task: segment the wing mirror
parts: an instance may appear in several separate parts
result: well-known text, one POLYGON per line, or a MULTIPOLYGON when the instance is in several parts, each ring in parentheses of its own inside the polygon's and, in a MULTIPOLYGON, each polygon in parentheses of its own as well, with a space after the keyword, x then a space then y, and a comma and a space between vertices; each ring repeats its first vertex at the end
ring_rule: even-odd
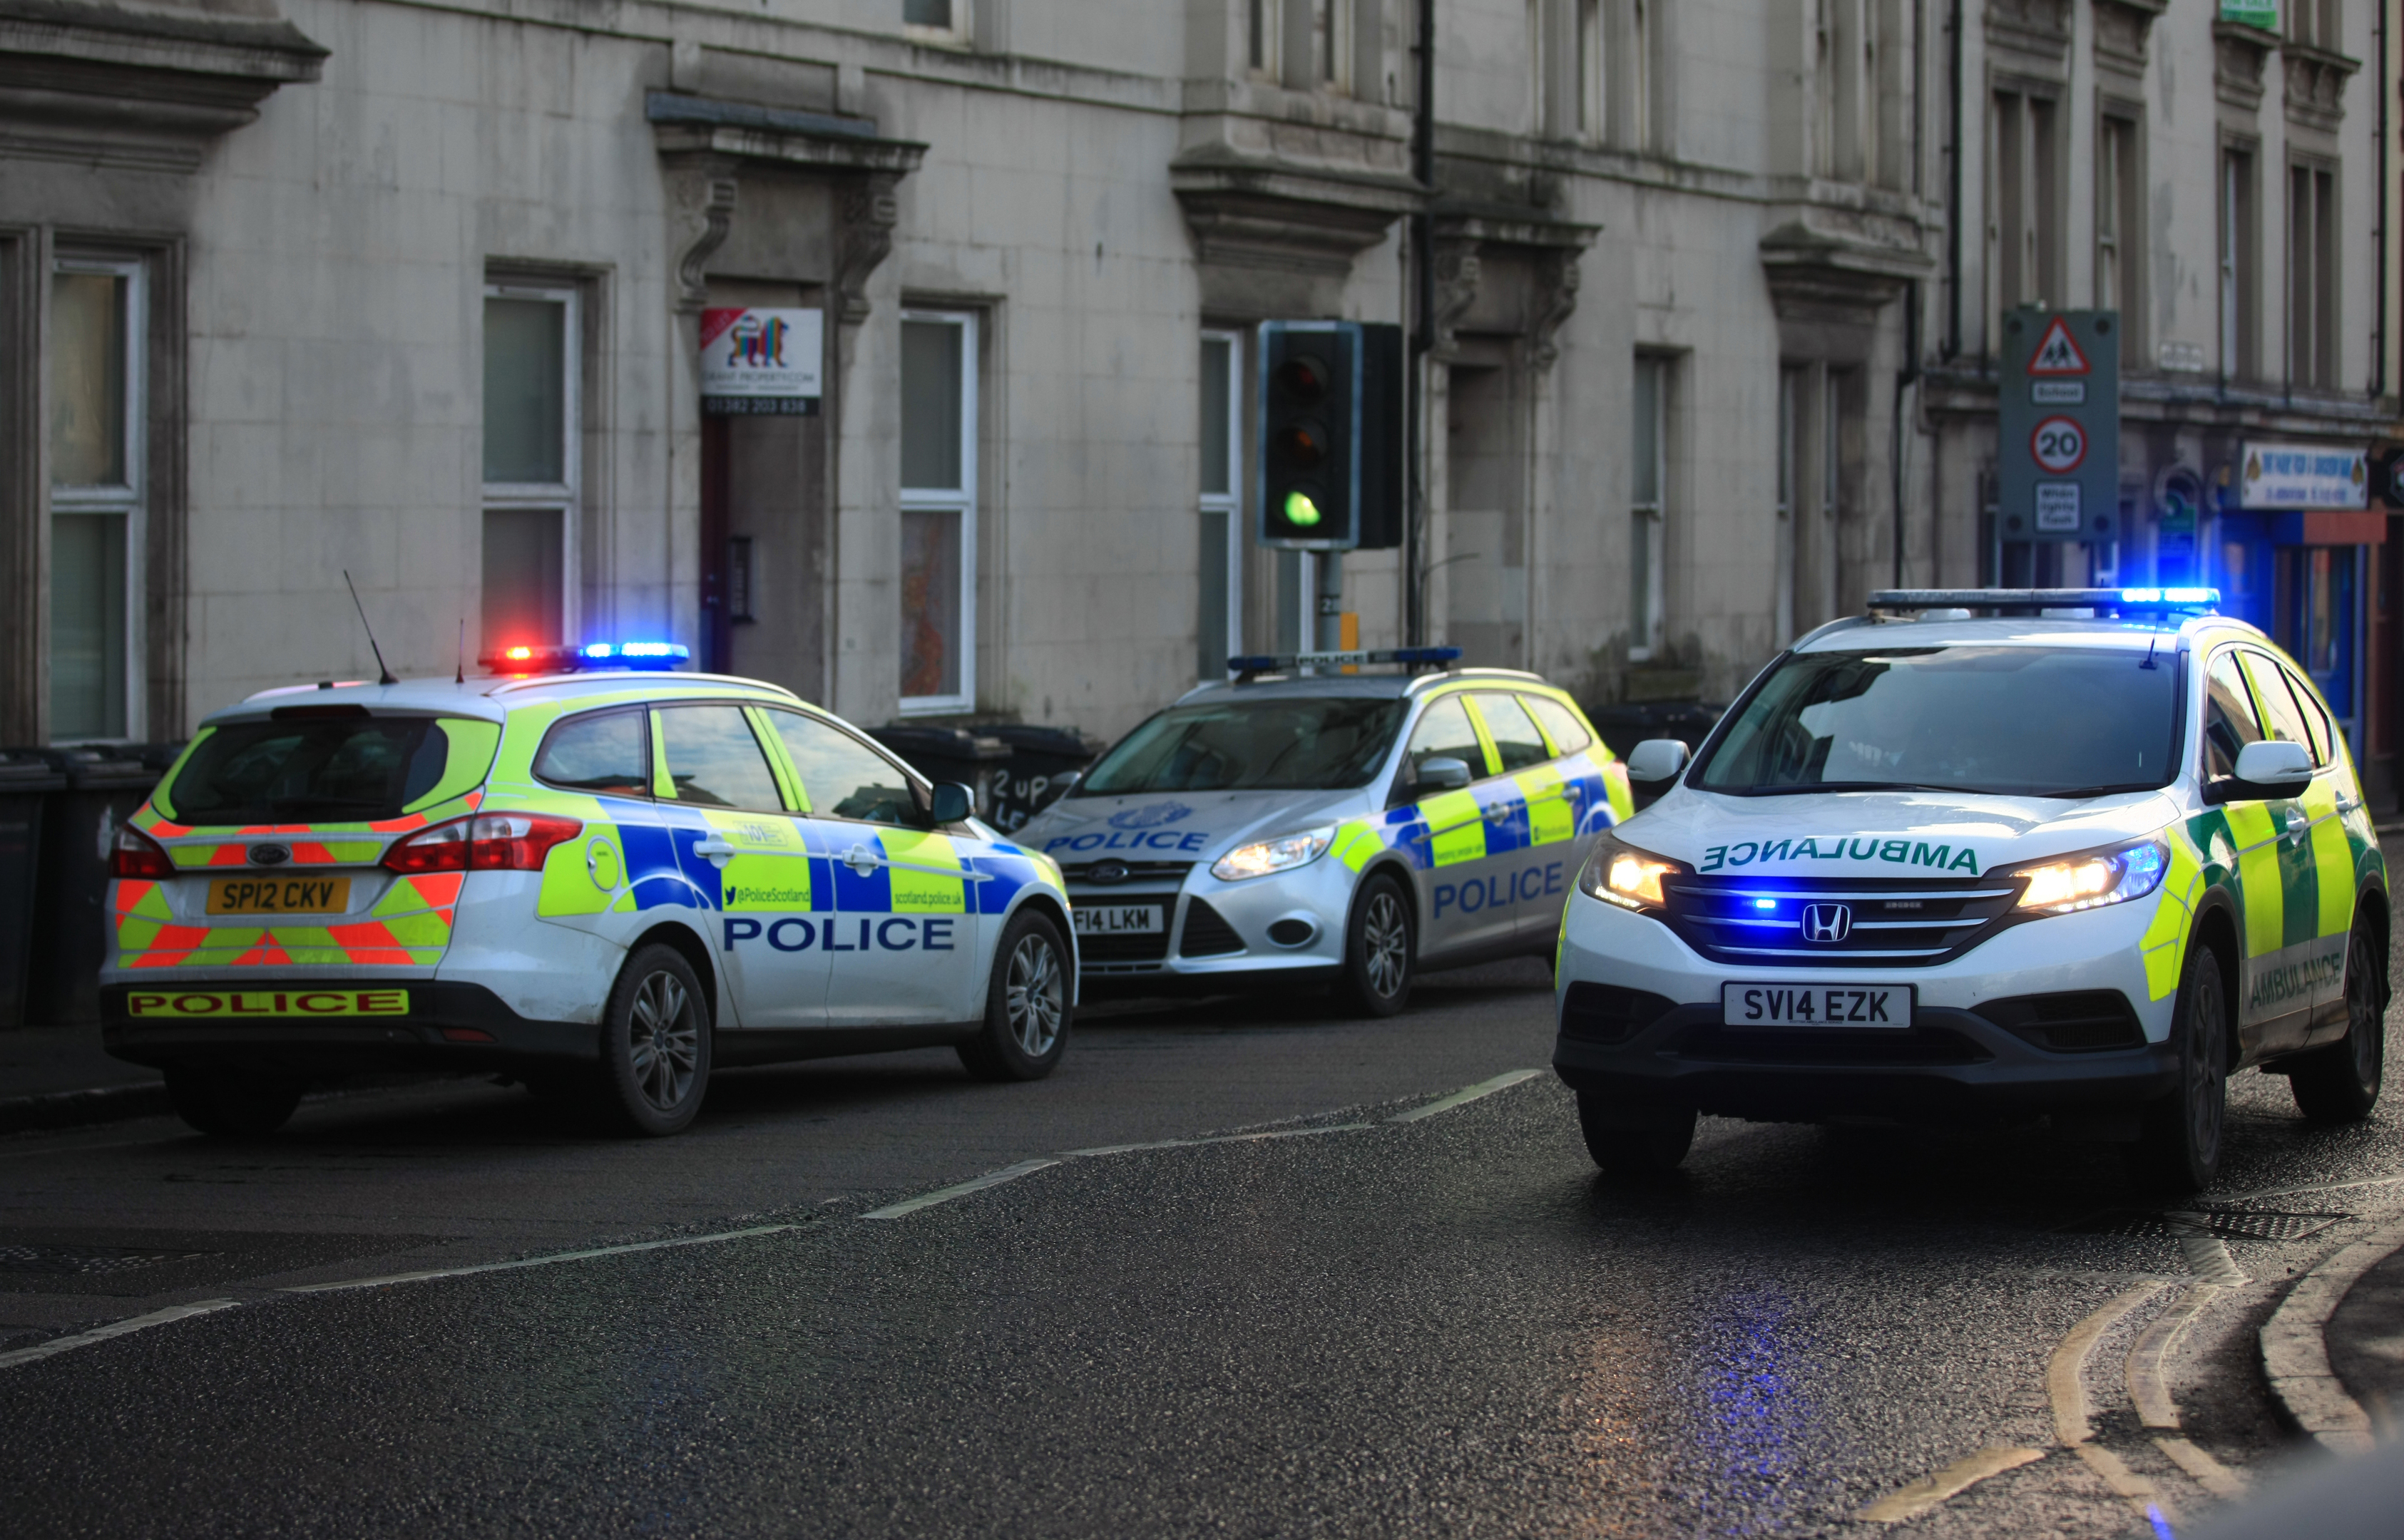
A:
POLYGON ((1684 770, 1690 758, 1688 746, 1684 741, 1656 739, 1640 742, 1627 759, 1627 773, 1632 783, 1646 784, 1650 789, 1664 791, 1684 770))
POLYGON ((1431 756, 1419 763, 1413 775, 1417 788, 1431 790, 1452 790, 1466 787, 1472 780, 1470 767, 1459 758, 1447 756, 1431 756))
POLYGON ((2266 741, 2243 745, 2237 758, 2234 778, 2213 783, 2206 790, 2206 800, 2214 802, 2276 798, 2299 795, 2309 784, 2315 770, 2309 751, 2303 743, 2266 741))
POLYGON ((931 791, 929 816, 932 823, 938 825, 947 825, 964 821, 971 815, 973 809, 973 793, 968 785, 947 783, 935 784, 931 791))

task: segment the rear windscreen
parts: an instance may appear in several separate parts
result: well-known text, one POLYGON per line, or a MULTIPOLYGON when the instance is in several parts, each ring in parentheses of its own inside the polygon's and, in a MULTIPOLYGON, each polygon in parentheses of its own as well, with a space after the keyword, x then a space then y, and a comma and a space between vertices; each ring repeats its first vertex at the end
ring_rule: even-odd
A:
POLYGON ((390 819, 464 793, 482 782, 498 741, 498 725, 468 718, 361 717, 238 723, 220 726, 203 735, 154 801, 165 816, 190 825, 370 822, 390 819))

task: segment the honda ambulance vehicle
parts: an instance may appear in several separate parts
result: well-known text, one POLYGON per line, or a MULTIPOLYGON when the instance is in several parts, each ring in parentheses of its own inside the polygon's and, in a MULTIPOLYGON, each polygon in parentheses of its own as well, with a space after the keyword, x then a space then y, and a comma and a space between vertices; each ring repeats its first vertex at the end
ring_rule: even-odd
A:
POLYGON ((1076 785, 1017 833, 1027 847, 1059 862, 1074 903, 1085 983, 1139 993, 1332 987, 1346 1010, 1374 1018, 1402 1010, 1418 969, 1550 952, 1569 888, 1595 838, 1633 808, 1625 773, 1569 694, 1530 673, 1451 667, 1454 648, 1235 659, 1238 678, 1196 688, 1110 748, 1076 785))
POLYGON ((281 1127, 313 1080, 370 1069, 492 1071, 592 1103, 629 1132, 670 1134, 691 1123, 715 1067, 943 1044, 985 1079, 1033 1079, 1050 1073, 1066 1051, 1076 996, 1075 936, 1057 867, 975 821, 965 787, 931 784, 843 721, 767 683, 673 672, 681 646, 597 644, 580 649, 510 649, 500 677, 271 689, 210 716, 143 808, 117 833, 102 994, 107 1051, 162 1070, 178 1113, 204 1132, 255 1135, 281 1127))
POLYGON ((2338 716, 2297 663, 2250 625, 2216 615, 2214 590, 1884 591, 1864 614, 1815 630, 1763 670, 1699 748, 1651 740, 1629 756, 1637 792, 1658 799, 1599 839, 1558 935, 1557 1073, 1574 1090, 1589 1152, 1607 1170, 1663 1170, 1684 1158, 1698 1114, 1767 1120, 1950 1123, 2048 1117, 2066 1134, 2130 1144, 2142 1173, 2173 1191, 2208 1186, 2221 1158, 2227 1077, 2248 1066, 2287 1077, 2304 1116, 2334 1121, 2366 1117, 2381 1090, 2390 915, 2385 867, 2338 716))

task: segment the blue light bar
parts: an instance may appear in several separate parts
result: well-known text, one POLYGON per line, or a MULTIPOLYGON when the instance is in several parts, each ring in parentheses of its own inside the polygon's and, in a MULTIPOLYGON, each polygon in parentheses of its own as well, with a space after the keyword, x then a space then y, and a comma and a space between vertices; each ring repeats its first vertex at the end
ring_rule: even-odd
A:
POLYGON ((616 668, 635 670, 670 670, 690 659, 690 649, 682 645, 663 642, 595 643, 580 647, 513 645, 479 659, 479 666, 496 673, 515 675, 573 672, 583 668, 616 668))
POLYGON ((1253 655, 1231 657, 1228 661, 1229 670, 1241 673, 1281 672, 1297 667, 1327 668, 1370 664, 1398 664, 1406 667, 1440 667, 1460 659, 1461 648, 1445 646, 1386 649, 1318 652, 1275 655, 1253 655))
POLYGON ((2121 590, 2121 601, 2124 605, 2187 609, 2216 609, 2221 600, 2220 590, 2210 588, 2132 589, 2121 590))

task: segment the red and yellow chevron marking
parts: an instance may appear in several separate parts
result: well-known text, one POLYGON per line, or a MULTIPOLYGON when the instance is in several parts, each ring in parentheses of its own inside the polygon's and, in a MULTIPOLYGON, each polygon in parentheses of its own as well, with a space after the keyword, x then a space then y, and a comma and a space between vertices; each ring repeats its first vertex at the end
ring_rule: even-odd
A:
POLYGON ((396 879, 365 920, 321 926, 177 925, 158 882, 126 880, 118 884, 116 923, 120 964, 127 967, 431 966, 440 962, 451 939, 463 873, 440 873, 396 879))

